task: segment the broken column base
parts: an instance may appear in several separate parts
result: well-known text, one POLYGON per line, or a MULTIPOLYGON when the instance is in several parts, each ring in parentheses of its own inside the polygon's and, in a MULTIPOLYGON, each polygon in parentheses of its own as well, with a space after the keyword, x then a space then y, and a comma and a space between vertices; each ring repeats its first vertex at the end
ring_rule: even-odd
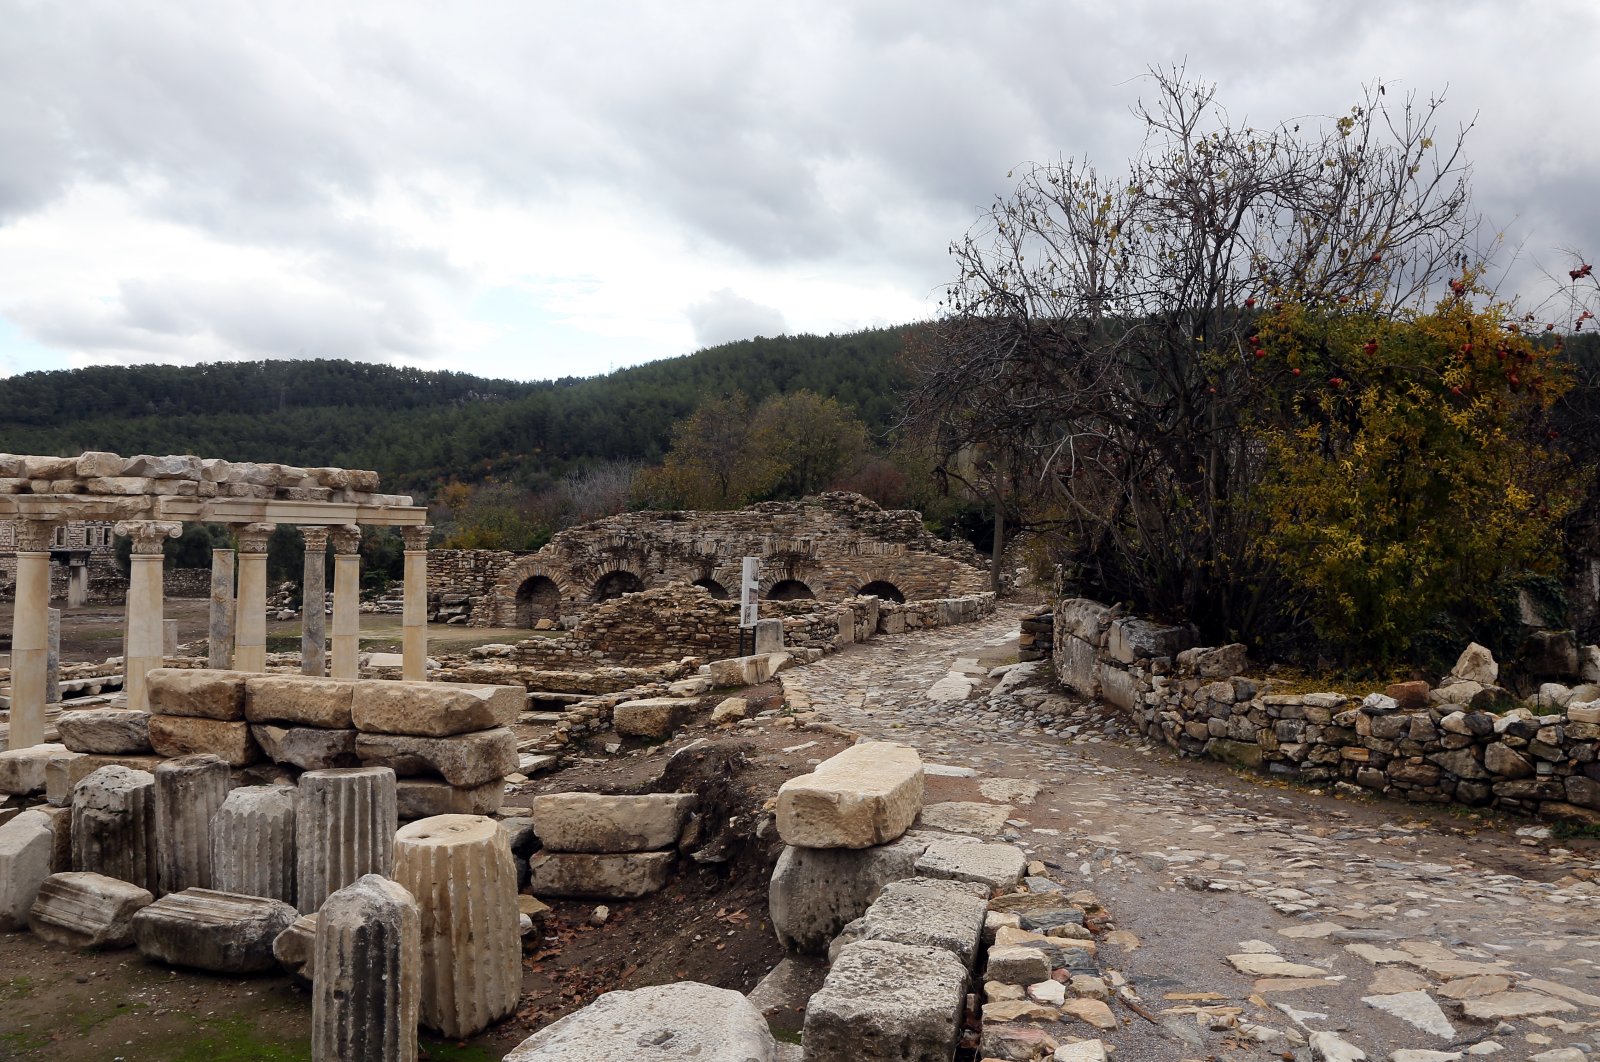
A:
POLYGON ((591 1062, 595 1059, 640 1058, 643 1053, 662 1060, 683 1059, 698 1062, 777 1062, 778 1047, 760 1011, 739 993, 693 982, 680 982, 632 991, 615 991, 602 994, 595 1002, 536 1033, 506 1055, 506 1062, 591 1062))
POLYGON ((261 972, 274 968, 273 941, 298 918, 294 907, 279 900, 221 892, 193 887, 163 897, 135 914, 132 923, 135 941, 142 956, 170 964, 214 972, 238 974, 261 972))

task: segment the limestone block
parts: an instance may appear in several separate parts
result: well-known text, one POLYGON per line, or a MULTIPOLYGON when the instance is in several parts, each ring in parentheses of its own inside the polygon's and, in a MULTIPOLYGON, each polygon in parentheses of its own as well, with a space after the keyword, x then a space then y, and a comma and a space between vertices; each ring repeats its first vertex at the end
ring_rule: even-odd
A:
POLYGON ((506 1062, 592 1062, 597 1059, 634 1059, 644 1057, 643 1046, 651 1060, 697 1062, 775 1062, 781 1056, 765 1018, 741 993, 693 982, 679 982, 636 990, 606 992, 588 1006, 552 1024, 517 1046, 506 1057, 506 1062))
POLYGON ((1022 985, 1033 984, 1049 978, 1052 971, 1051 963, 1045 951, 1038 948, 1017 944, 1002 945, 997 943, 989 952, 983 980, 1022 985))
POLYGON ((155 714, 193 717, 236 722, 244 719, 245 683, 252 674, 247 672, 200 669, 156 668, 147 673, 147 685, 151 712, 155 714))
POLYGON ((243 767, 260 760, 260 750, 249 732, 249 725, 244 722, 227 722, 198 717, 152 715, 149 719, 149 730, 152 747, 162 756, 177 757, 199 754, 214 754, 232 767, 243 767))
POLYGON ((353 729, 352 700, 356 682, 352 680, 326 679, 302 676, 256 676, 246 681, 245 716, 251 723, 276 723, 328 729, 353 729))
POLYGON ((299 792, 291 786, 243 786, 230 791, 210 821, 212 883, 219 891, 270 898, 292 903, 295 899, 296 869, 296 820, 299 792))
POLYGON ((932 842, 916 863, 916 872, 923 877, 977 883, 992 889, 1007 889, 1019 884, 1025 870, 1026 860, 1021 850, 1009 844, 990 844, 948 840, 932 842))
POLYGON ((357 730, 283 726, 275 724, 251 724, 250 733, 266 757, 274 763, 289 765, 304 770, 318 770, 358 766, 355 750, 357 730))
POLYGON ((366 874, 391 875, 394 867, 394 837, 398 825, 395 773, 386 766, 308 771, 299 778, 299 802, 296 813, 296 901, 302 914, 317 911, 328 896, 366 874))
POLYGON ((148 716, 145 712, 117 709, 93 709, 62 712, 57 724, 62 744, 72 752, 114 755, 147 754, 152 751, 148 729, 148 716))
POLYGON ((63 752, 52 756, 46 766, 46 798, 51 805, 64 808, 71 804, 73 791, 79 782, 101 767, 115 765, 151 773, 164 758, 153 755, 109 755, 63 752))
POLYGON ((1498 679, 1499 669, 1490 649, 1474 642, 1463 651, 1449 674, 1457 680, 1464 682, 1475 682, 1485 686, 1494 686, 1498 679))
POLYGON ((735 721, 746 718, 748 708, 748 702, 745 698, 729 697, 722 701, 714 708, 710 718, 712 725, 735 721))
POLYGON ((123 880, 88 872, 69 872, 52 875, 43 882, 29 914, 29 926, 35 935, 48 942, 72 947, 119 948, 133 944, 132 921, 135 913, 155 900, 149 891, 123 880))
POLYGON ((789 949, 803 953, 822 954, 846 924, 862 916, 888 883, 915 875, 915 863, 927 846, 927 839, 907 835, 887 845, 858 849, 817 849, 786 846, 776 864, 769 885, 769 911, 778 939, 789 949))
POLYGON ((434 737, 443 737, 508 726, 515 722, 527 703, 526 688, 519 686, 367 680, 356 684, 352 701, 352 717, 356 728, 366 732, 434 737))
POLYGON ((44 791, 46 787, 46 767, 51 757, 68 751, 64 745, 56 743, 45 743, 18 749, 9 749, 0 753, 0 793, 23 796, 44 791))
POLYGON ((127 459, 124 475, 196 481, 201 477, 201 459, 191 455, 170 455, 166 456, 136 455, 127 459))
POLYGON ((275 964, 272 949, 274 939, 296 920, 297 912, 288 903, 268 898, 234 894, 203 888, 189 888, 169 894, 142 909, 132 917, 133 936, 141 955, 169 964, 228 974, 256 973, 272 969, 275 964))
POLYGON ((763 654, 712 661, 709 666, 713 685, 717 687, 732 687, 757 685, 767 681, 790 660, 790 655, 781 651, 763 654))
POLYGON ((658 850, 675 846, 685 818, 698 799, 694 794, 653 794, 634 796, 614 796, 590 793, 540 795, 531 803, 535 829, 546 850, 555 852, 618 853, 658 850))
POLYGON ((423 960, 419 906, 404 886, 377 875, 367 875, 330 896, 317 920, 314 968, 321 972, 314 982, 312 1017, 312 1055, 314 1062, 415 1062, 418 1056, 416 1029, 422 1014, 423 960))
POLYGON ((654 739, 661 739, 670 735, 694 702, 683 698, 649 698, 621 703, 613 708, 613 727, 620 735, 654 739))
POLYGON ((777 801, 777 829, 786 844, 818 848, 862 848, 889 843, 906 832, 922 808, 923 778, 920 759, 913 749, 887 742, 862 742, 821 763, 811 774, 788 780, 779 790, 777 801))
POLYGON ((1202 647, 1187 649, 1178 654, 1176 660, 1180 670, 1191 673, 1203 679, 1226 679, 1242 673, 1247 665, 1247 651, 1244 645, 1236 643, 1225 646, 1212 648, 1202 647))
POLYGON ((47 814, 35 811, 25 811, 0 826, 0 932, 27 928, 28 916, 42 884, 53 873, 54 833, 52 819, 47 814))
POLYGON ((673 851, 614 854, 555 853, 540 851, 530 858, 531 888, 535 895, 611 899, 632 899, 658 891, 665 885, 675 856, 673 851))
POLYGON ((1010 805, 997 805, 973 801, 953 801, 927 805, 921 810, 920 825, 925 828, 975 836, 996 836, 1005 829, 1005 822, 1013 813, 1010 805))
POLYGON ((940 1060, 953 1058, 961 1026, 967 980, 967 969, 947 951, 883 941, 859 941, 843 949, 822 987, 807 1004, 803 1034, 806 1062, 883 1062, 907 1060, 940 1060))
POLYGON ((212 884, 211 820, 226 799, 231 783, 230 772, 226 763, 214 755, 195 755, 173 758, 162 763, 154 770, 158 884, 160 893, 171 893, 191 888, 210 888, 212 884))
POLYGON ((315 958, 318 913, 300 915, 274 939, 272 947, 274 959, 295 980, 306 987, 314 984, 315 958))
POLYGON ((515 1010, 521 987, 521 942, 516 873, 507 838, 493 818, 467 815, 447 815, 421 820, 401 828, 395 838, 395 879, 415 896, 421 917, 422 1024, 452 1038, 471 1036, 515 1010))
POLYGON ((84 488, 88 494, 106 496, 135 496, 151 493, 155 486, 150 479, 142 477, 118 476, 116 477, 97 477, 84 480, 84 488))
POLYGON ((829 949, 830 959, 836 961, 843 948, 859 940, 876 940, 943 949, 957 957, 968 970, 975 962, 985 923, 987 889, 964 882, 920 879, 910 879, 889 884, 861 918, 847 926, 829 949))
POLYGON ((390 767, 397 775, 408 776, 427 774, 442 776, 450 785, 463 787, 478 786, 517 771, 516 735, 506 727, 451 737, 437 738, 362 733, 357 737, 356 748, 357 757, 364 765, 390 767))
POLYGON ((439 780, 416 778, 404 778, 399 780, 397 787, 397 803, 398 817, 402 820, 413 820, 448 814, 491 815, 503 806, 506 784, 498 778, 474 787, 456 787, 439 780))
POLYGON ((128 463, 125 459, 114 453, 89 451, 82 454, 76 461, 74 468, 74 475, 79 478, 119 477, 123 475, 128 463))
POLYGON ((155 779, 151 773, 114 765, 100 768, 83 779, 74 789, 71 816, 73 870, 108 876, 131 883, 153 894, 158 882, 155 828, 155 779))

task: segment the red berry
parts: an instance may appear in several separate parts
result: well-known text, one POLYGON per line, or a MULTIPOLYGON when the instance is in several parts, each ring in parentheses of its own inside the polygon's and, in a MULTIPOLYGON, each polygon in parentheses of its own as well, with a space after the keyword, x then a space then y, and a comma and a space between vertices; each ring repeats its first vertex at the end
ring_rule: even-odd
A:
POLYGON ((1247 308, 1252 308, 1256 305, 1256 301, 1255 297, 1251 296, 1244 299, 1244 306, 1247 308))
POLYGON ((1295 367, 1291 369, 1292 375, 1297 376, 1301 375, 1301 368, 1295 367))

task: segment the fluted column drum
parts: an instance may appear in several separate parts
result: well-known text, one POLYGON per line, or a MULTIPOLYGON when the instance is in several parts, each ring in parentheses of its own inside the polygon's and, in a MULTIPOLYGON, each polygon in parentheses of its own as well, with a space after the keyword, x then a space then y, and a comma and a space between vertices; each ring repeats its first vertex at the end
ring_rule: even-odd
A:
POLYGON ((299 779, 299 805, 296 816, 297 906, 302 913, 316 912, 328 896, 366 874, 393 875, 397 813, 397 784, 394 770, 385 767, 331 769, 305 772, 299 779))

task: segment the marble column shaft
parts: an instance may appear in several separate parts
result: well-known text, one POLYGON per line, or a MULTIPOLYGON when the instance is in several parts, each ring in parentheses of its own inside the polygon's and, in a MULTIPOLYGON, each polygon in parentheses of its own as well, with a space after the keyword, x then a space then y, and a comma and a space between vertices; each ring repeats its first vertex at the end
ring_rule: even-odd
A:
POLYGON ((17 526, 16 580, 11 657, 11 700, 9 734, 9 749, 21 749, 42 743, 44 736, 48 655, 49 545, 53 524, 19 519, 17 526))
POLYGON ((371 873, 330 895, 317 917, 313 967, 312 1062, 415 1062, 418 1056, 418 1028, 421 988, 420 918, 416 902, 403 885, 371 873))
POLYGON ((244 786, 230 791, 211 822, 212 874, 215 890, 294 902, 296 874, 295 832, 298 792, 292 785, 244 786))
POLYGON ((45 699, 47 704, 57 704, 61 701, 60 671, 61 610, 52 608, 48 610, 46 677, 45 699))
POLYGON ((208 668, 220 670, 231 669, 233 663, 235 610, 234 587, 235 551, 231 549, 213 549, 212 554, 208 633, 208 668))
POLYGON ((227 797, 231 781, 229 765, 217 755, 201 754, 167 759, 155 767, 157 863, 159 894, 166 894, 190 888, 213 888, 211 822, 227 797))
POLYGON ((332 628, 332 658, 331 677, 339 679, 359 679, 360 591, 361 558, 359 554, 360 530, 357 525, 346 525, 332 530, 335 552, 335 565, 332 628))
POLYGON ((433 529, 430 525, 401 528, 406 547, 404 554, 403 641, 402 678, 409 681, 423 681, 427 679, 426 666, 427 644, 427 541, 433 529))
POLYGON ((71 858, 73 870, 97 873, 131 883, 154 894, 158 887, 156 844, 155 779, 151 773, 114 764, 97 769, 74 786, 71 809, 71 858))
POLYGON ((301 673, 309 676, 322 677, 326 675, 327 665, 326 602, 326 548, 330 530, 325 527, 303 526, 301 530, 304 538, 304 554, 301 615, 302 625, 301 652, 301 673))
POLYGON ((265 523, 244 525, 238 532, 238 595, 235 620, 234 670, 263 673, 266 669, 266 627, 267 542, 276 525, 265 523))
POLYGON ((389 876, 393 874, 395 833, 398 826, 397 781, 394 771, 386 766, 307 771, 299 778, 299 803, 296 815, 297 903, 301 913, 316 912, 329 895, 369 872, 389 876))
POLYGON ((87 603, 89 578, 89 568, 87 563, 71 563, 68 569, 67 604, 70 609, 80 607, 87 603))
POLYGON ((126 648, 124 664, 124 688, 129 709, 148 712, 149 706, 145 676, 147 672, 163 665, 165 643, 163 588, 164 542, 181 534, 181 523, 162 521, 126 521, 116 524, 115 533, 133 540, 126 610, 126 648))

